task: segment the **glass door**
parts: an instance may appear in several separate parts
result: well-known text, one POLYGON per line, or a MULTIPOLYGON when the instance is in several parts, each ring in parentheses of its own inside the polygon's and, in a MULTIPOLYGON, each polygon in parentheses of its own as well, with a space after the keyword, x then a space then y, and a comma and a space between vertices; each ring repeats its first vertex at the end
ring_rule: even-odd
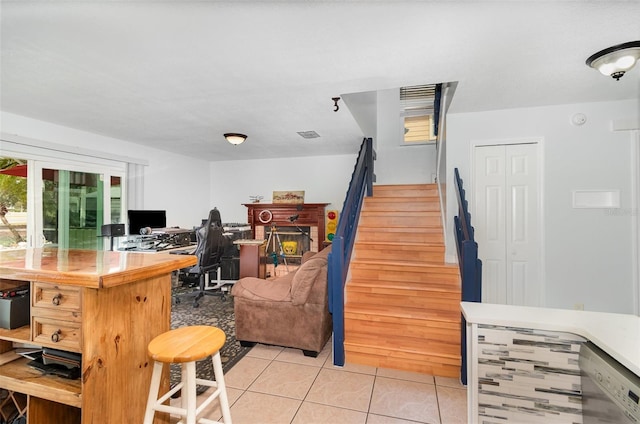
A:
POLYGON ((34 232, 35 238, 35 247, 49 246, 61 248, 68 248, 98 250, 109 248, 110 240, 104 240, 101 236, 101 228, 104 223, 122 223, 122 176, 112 174, 107 170, 93 169, 85 169, 77 166, 53 164, 36 161, 33 174, 35 180, 34 189, 36 207, 34 232))

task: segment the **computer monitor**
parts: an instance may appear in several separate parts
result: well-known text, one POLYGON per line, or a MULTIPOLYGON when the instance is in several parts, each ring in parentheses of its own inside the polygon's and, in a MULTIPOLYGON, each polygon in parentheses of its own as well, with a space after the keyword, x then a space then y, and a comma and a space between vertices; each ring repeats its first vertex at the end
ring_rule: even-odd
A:
POLYGON ((128 210, 129 235, 136 235, 140 234, 140 229, 145 227, 156 228, 166 228, 166 210, 128 210))

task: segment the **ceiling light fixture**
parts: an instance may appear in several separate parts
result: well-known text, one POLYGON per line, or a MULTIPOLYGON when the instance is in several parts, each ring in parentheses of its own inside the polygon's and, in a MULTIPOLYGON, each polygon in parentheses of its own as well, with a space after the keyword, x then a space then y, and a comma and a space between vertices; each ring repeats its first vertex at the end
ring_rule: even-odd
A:
POLYGON ((586 61, 587 65, 599 71, 604 75, 610 76, 615 79, 618 80, 629 70, 633 67, 640 58, 640 41, 632 41, 607 48, 596 53, 589 57, 586 61))
POLYGON ((234 145, 238 145, 242 143, 246 140, 247 136, 247 135, 242 134, 238 133, 225 133, 224 136, 226 140, 230 143, 234 145))

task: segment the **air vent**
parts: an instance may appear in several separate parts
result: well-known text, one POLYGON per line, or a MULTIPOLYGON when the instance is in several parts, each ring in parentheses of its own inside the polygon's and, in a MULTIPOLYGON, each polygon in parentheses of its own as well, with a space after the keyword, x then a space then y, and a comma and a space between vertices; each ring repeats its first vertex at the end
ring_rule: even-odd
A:
POLYGON ((296 133, 300 135, 300 136, 306 139, 320 138, 319 134, 314 131, 301 131, 296 133))
POLYGON ((436 86, 435 84, 430 84, 426 85, 410 86, 400 88, 401 116, 407 117, 414 116, 420 116, 433 114, 433 106, 435 98, 436 86))
POLYGON ((436 85, 434 84, 429 84, 427 85, 421 85, 404 87, 400 88, 400 100, 403 101, 419 100, 423 101, 431 99, 432 102, 435 97, 436 85))

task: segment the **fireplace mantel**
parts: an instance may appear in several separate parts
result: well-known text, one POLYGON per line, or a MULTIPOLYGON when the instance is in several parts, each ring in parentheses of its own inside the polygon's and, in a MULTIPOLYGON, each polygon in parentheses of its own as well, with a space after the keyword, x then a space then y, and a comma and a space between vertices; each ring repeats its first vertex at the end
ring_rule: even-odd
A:
POLYGON ((280 204, 262 203, 242 204, 248 208, 248 216, 247 221, 251 226, 254 238, 264 235, 263 227, 269 227, 274 225, 278 227, 295 227, 296 225, 302 227, 310 227, 313 233, 317 230, 317 234, 313 235, 313 242, 312 251, 321 251, 325 237, 325 208, 329 203, 280 204), (256 235, 256 227, 262 229, 256 235), (290 218, 297 216, 297 220, 293 221, 290 218))

